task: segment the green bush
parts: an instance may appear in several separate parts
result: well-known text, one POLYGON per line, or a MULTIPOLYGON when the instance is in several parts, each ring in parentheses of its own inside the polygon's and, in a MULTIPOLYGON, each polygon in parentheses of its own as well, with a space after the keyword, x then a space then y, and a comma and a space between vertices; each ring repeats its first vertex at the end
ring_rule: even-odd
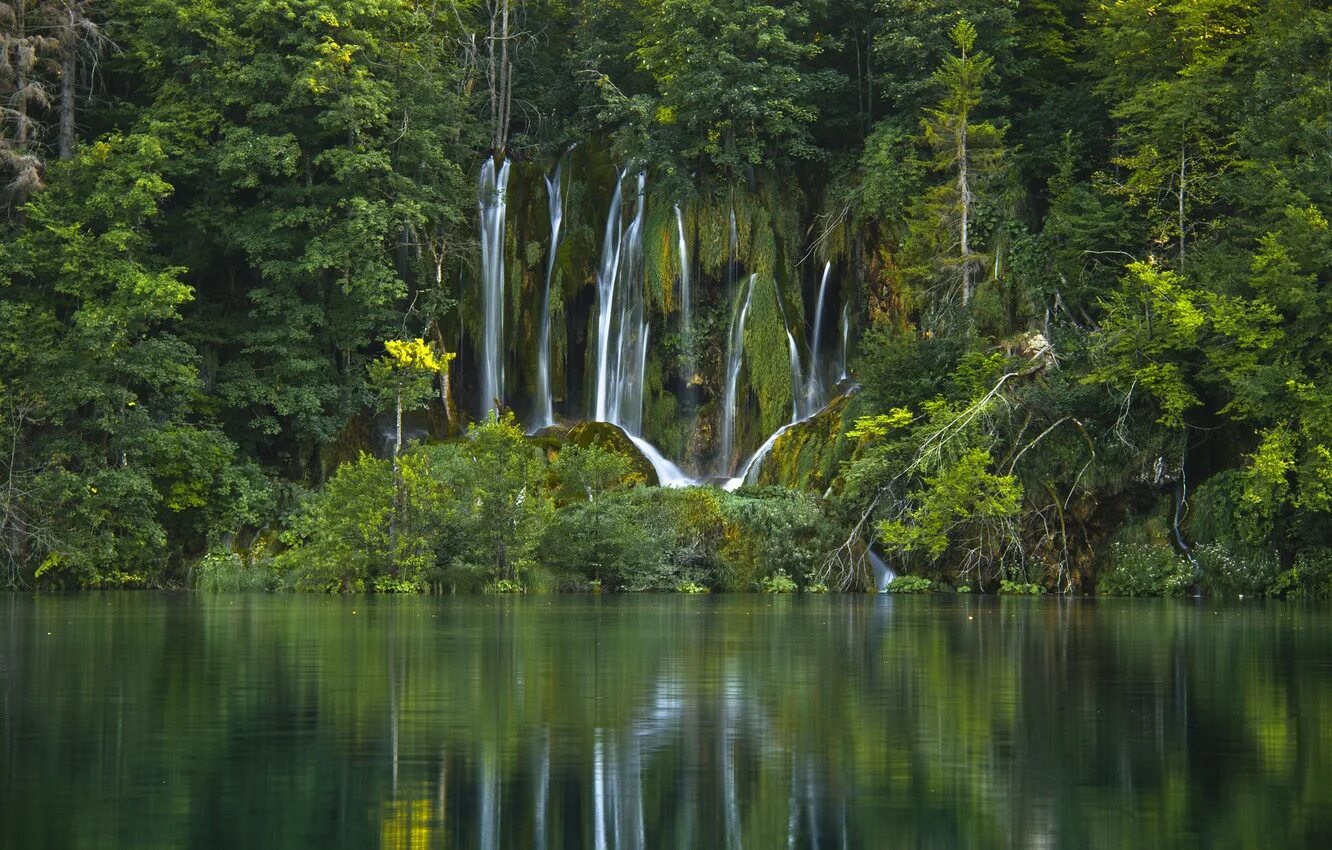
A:
POLYGON ((999 592, 1002 595, 1042 595, 1045 591, 1039 584, 1005 580, 1001 580, 999 592))
POLYGON ((1149 544, 1117 542, 1112 544, 1109 556, 1110 569, 1101 575, 1098 585, 1098 592, 1103 595, 1136 597, 1151 596, 1179 596, 1184 594, 1194 581, 1191 566, 1166 546, 1149 544))
POLYGON ((1332 551, 1323 547, 1299 552, 1292 567, 1278 575, 1269 592, 1273 595, 1278 595, 1290 598, 1324 598, 1332 595, 1332 551))
POLYGON ((760 580, 759 585, 762 592, 773 594, 786 594, 798 592, 799 588, 797 584, 784 570, 778 569, 775 573, 760 580))
POLYGON ((811 584, 805 586, 804 592, 815 594, 829 594, 829 587, 824 583, 819 582, 811 584))
POLYGON ((909 594, 921 594, 934 592, 935 588, 934 582, 928 578, 918 576, 902 575, 892 580, 887 587, 888 593, 909 594))
POLYGON ((710 592, 709 587, 686 580, 678 584, 675 589, 678 592, 688 594, 705 594, 710 592))
POLYGON ((270 560, 264 559, 250 565, 238 554, 226 551, 211 551, 201 558, 194 570, 195 585, 198 590, 212 592, 272 591, 278 586, 278 574, 272 569, 270 560))
POLYGON ((1211 543, 1196 547, 1194 555, 1202 572, 1203 582, 1209 593, 1220 595, 1265 595, 1271 592, 1278 580, 1279 564, 1276 554, 1240 547, 1211 543))
POLYGON ((506 578, 501 578, 486 586, 485 592, 493 594, 521 594, 526 592, 524 587, 518 582, 514 580, 506 578))

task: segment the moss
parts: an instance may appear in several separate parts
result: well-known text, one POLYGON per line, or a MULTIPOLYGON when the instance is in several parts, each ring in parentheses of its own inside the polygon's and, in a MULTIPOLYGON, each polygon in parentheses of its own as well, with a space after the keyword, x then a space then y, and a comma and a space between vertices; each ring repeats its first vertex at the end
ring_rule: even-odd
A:
POLYGON ((807 420, 788 429, 774 444, 759 472, 757 484, 804 488, 821 494, 837 480, 843 463, 854 458, 862 447, 862 442, 846 437, 855 418, 862 413, 858 394, 849 393, 833 399, 824 410, 807 420))
POLYGON ((624 456, 630 463, 635 474, 641 477, 642 483, 651 486, 659 486, 659 480, 653 466, 622 429, 614 425, 600 422, 580 422, 569 429, 566 440, 569 444, 584 447, 595 445, 601 448, 624 456))

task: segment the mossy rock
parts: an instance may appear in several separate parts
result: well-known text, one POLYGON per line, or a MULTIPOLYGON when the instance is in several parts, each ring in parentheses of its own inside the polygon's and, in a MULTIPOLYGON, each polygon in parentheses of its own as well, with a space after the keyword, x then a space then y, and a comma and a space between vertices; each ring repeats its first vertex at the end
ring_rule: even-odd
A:
POLYGON ((583 447, 593 446, 622 455, 629 461, 632 471, 641 475, 645 484, 649 486, 659 486, 659 480, 653 465, 620 427, 609 423, 588 421, 576 424, 569 429, 566 438, 567 444, 583 447))
POLYGON ((855 387, 835 398, 819 413, 790 428, 777 439, 758 472, 757 483, 761 486, 773 485, 806 489, 822 494, 837 479, 843 462, 853 458, 860 447, 859 441, 847 438, 846 434, 858 413, 855 401, 855 387))

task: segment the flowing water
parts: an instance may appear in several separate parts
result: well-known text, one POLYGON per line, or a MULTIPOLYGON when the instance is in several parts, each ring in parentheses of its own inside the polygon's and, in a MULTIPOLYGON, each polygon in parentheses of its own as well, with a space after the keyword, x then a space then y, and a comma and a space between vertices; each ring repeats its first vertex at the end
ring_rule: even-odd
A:
POLYGON ((621 425, 632 434, 638 434, 641 428, 648 336, 649 332, 642 288, 642 233, 645 211, 645 172, 638 173, 634 215, 627 228, 623 225, 621 209, 621 189, 624 179, 623 171, 618 179, 608 215, 598 281, 598 325, 595 412, 595 420, 621 425))
POLYGON ((547 187, 548 207, 551 234, 547 261, 537 354, 537 387, 536 412, 534 425, 536 429, 551 425, 554 421, 550 368, 551 302, 551 287, 562 229, 563 211, 562 161, 556 165, 553 175, 544 178, 547 187))
POLYGON ((825 395, 823 369, 821 354, 821 336, 827 292, 832 270, 832 264, 830 260, 826 265, 821 277, 813 323, 811 330, 810 349, 810 366, 806 389, 806 402, 809 410, 813 410, 823 404, 825 395))
POLYGON ((481 351, 481 395, 483 412, 494 410, 497 401, 502 401, 504 393, 504 253, 507 206, 507 187, 510 169, 510 161, 504 160, 497 169, 494 158, 487 158, 482 167, 479 180, 479 209, 481 257, 482 330, 481 351))
POLYGON ((453 598, 93 593, 0 596, 0 848, 759 848, 806 847, 1293 848, 1332 846, 1332 614, 1327 607, 1182 601, 854 596, 800 597, 671 595, 453 598))
POLYGON ((723 398, 722 403, 719 448, 719 475, 726 478, 730 474, 736 450, 735 424, 738 412, 738 381, 743 359, 745 326, 753 292, 756 275, 751 275, 748 280, 743 297, 735 300, 728 336, 723 398))

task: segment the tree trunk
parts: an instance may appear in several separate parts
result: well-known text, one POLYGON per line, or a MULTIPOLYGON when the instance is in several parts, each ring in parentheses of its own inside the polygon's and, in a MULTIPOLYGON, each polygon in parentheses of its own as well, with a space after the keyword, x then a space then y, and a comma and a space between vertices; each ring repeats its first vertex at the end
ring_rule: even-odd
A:
POLYGON ((78 67, 77 62, 79 43, 79 29, 74 8, 67 10, 68 21, 62 45, 59 115, 58 155, 61 160, 68 160, 72 158, 75 134, 76 110, 76 80, 78 67))
POLYGON ((963 112, 958 138, 958 159, 959 173, 958 184, 961 203, 961 232, 960 245, 963 277, 962 300, 964 306, 968 304, 972 293, 972 271, 970 255, 969 226, 969 212, 971 204, 971 192, 969 183, 967 113, 963 112))

